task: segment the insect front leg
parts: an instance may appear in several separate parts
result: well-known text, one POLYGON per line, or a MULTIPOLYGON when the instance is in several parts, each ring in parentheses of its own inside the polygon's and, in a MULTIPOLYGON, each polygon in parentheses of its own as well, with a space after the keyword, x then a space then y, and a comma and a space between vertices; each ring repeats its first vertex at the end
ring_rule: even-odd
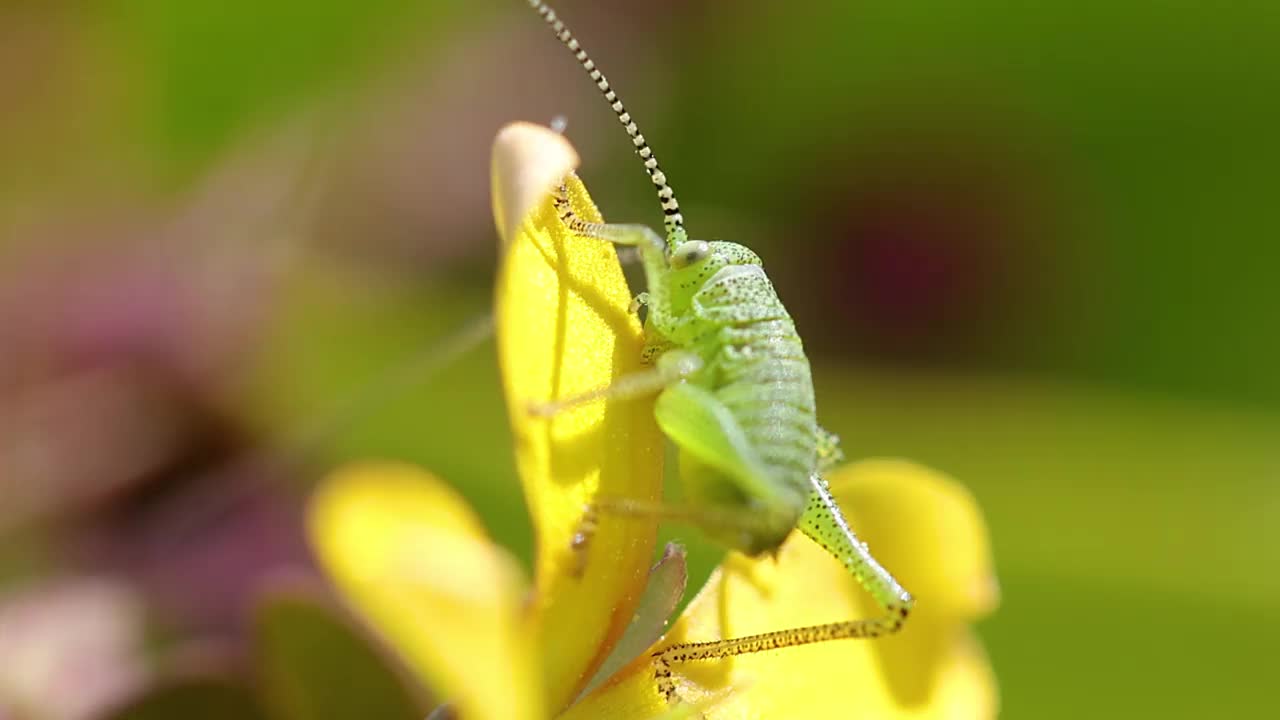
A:
POLYGON ((664 281, 669 271, 667 254, 671 246, 679 243, 687 237, 682 226, 671 229, 673 233, 666 241, 648 226, 637 224, 615 224, 588 222, 579 217, 574 211, 567 193, 567 188, 563 183, 555 193, 556 208, 559 219, 574 233, 634 250, 641 261, 649 288, 636 297, 632 310, 637 311, 642 304, 647 307, 650 319, 661 325, 672 321, 666 299, 668 293, 664 281))
POLYGON ((562 183, 555 193, 555 201, 558 217, 571 231, 579 235, 625 246, 635 247, 639 253, 642 261, 647 262, 656 252, 656 258, 665 262, 667 243, 649 227, 638 224, 611 224, 585 221, 574 212, 568 195, 567 186, 562 183))

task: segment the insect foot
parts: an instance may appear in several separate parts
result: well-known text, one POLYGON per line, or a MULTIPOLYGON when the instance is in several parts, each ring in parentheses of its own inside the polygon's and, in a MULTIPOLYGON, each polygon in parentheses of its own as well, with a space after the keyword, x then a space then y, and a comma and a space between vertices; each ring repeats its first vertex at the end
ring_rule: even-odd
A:
POLYGON ((588 559, 588 551, 590 543, 598 528, 598 510, 594 504, 588 503, 583 507, 583 515, 579 522, 570 544, 570 549, 573 554, 573 561, 571 567, 571 575, 576 578, 581 578, 585 571, 588 559))
POLYGON ((671 663, 665 650, 654 653, 654 674, 657 687, 659 692, 669 704, 677 703, 676 685, 672 674, 671 663))

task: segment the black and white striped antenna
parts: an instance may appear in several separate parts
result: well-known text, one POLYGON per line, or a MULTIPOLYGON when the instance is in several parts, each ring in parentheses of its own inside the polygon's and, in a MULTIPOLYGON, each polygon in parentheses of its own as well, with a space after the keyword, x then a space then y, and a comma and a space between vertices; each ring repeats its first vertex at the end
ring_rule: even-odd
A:
POLYGON ((656 189, 664 214, 664 224, 668 240, 683 239, 685 233, 682 214, 673 190, 659 166, 655 155, 623 104, 606 79, 570 31, 551 8, 539 0, 528 0, 529 4, 548 24, 562 43, 573 53, 610 105, 632 141, 636 152, 643 160, 645 169, 656 189))

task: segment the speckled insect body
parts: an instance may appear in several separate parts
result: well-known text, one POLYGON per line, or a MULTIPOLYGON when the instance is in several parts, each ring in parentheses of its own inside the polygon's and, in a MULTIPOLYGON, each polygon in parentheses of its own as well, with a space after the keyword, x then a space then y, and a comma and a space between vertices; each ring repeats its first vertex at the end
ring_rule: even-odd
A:
POLYGON ((904 623, 914 602, 910 594, 878 563, 849 526, 820 474, 840 459, 837 440, 818 426, 810 367, 794 323, 765 273, 759 257, 748 248, 730 242, 689 240, 678 202, 649 145, 604 76, 553 11, 539 0, 528 0, 591 77, 623 125, 658 194, 664 214, 666 241, 646 226, 588 223, 575 215, 562 188, 556 200, 560 219, 578 234, 637 248, 648 286, 635 301, 647 308, 645 360, 651 369, 618 380, 607 388, 532 408, 538 414, 551 415, 587 402, 656 394, 656 423, 678 449, 683 504, 675 506, 626 498, 597 498, 587 510, 573 550, 584 559, 600 514, 658 517, 694 524, 730 548, 755 556, 776 550, 796 527, 836 557, 885 610, 884 616, 779 631, 741 638, 672 645, 654 654, 657 687, 669 700, 676 697, 671 665, 835 639, 878 636, 896 632, 904 623))
POLYGON ((818 430, 810 368, 794 323, 777 296, 756 254, 734 243, 686 241, 673 249, 672 262, 686 267, 668 270, 666 259, 647 252, 644 257, 648 286, 646 331, 652 355, 676 353, 687 367, 698 367, 659 395, 656 411, 663 429, 676 438, 696 431, 674 416, 696 405, 712 416, 723 413, 729 417, 715 420, 735 452, 727 453, 691 442, 677 443, 681 451, 679 466, 687 502, 704 507, 740 506, 752 512, 749 525, 707 529, 725 544, 752 555, 775 549, 796 525, 810 490, 810 478, 817 464, 818 430))

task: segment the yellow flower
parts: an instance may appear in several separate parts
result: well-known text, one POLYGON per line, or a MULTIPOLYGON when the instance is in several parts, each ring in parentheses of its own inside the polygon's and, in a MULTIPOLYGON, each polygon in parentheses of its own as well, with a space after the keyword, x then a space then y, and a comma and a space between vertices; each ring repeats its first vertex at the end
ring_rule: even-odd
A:
MULTIPOLYGON (((494 210, 505 249, 496 292, 499 351, 518 464, 536 535, 535 577, 527 583, 506 551, 490 542, 474 514, 447 485, 422 470, 399 464, 364 464, 337 471, 311 501, 310 533, 322 562, 344 595, 439 695, 451 701, 464 719, 685 717, 658 693, 650 653, 665 644, 735 636, 874 614, 877 610, 836 561, 798 533, 773 558, 751 559, 732 553, 659 643, 580 699, 584 687, 618 642, 637 609, 655 552, 656 525, 651 520, 602 518, 583 569, 569 549, 586 501, 597 494, 650 500, 661 497, 663 440, 653 420, 652 400, 596 402, 546 420, 529 416, 528 404, 590 391, 638 369, 643 331, 629 308, 631 297, 611 246, 567 233, 547 192, 576 166, 576 154, 562 137, 544 128, 520 124, 502 130, 494 147, 494 210)), ((995 681, 969 623, 995 608, 997 597, 985 530, 977 505, 960 485, 904 461, 867 461, 839 470, 830 479, 833 491, 862 535, 918 598, 918 608, 899 636, 873 641, 849 640, 674 667, 680 697, 708 717, 991 717, 997 712, 995 681)), ((581 218, 601 220, 581 184, 569 174, 570 199, 581 218)))

